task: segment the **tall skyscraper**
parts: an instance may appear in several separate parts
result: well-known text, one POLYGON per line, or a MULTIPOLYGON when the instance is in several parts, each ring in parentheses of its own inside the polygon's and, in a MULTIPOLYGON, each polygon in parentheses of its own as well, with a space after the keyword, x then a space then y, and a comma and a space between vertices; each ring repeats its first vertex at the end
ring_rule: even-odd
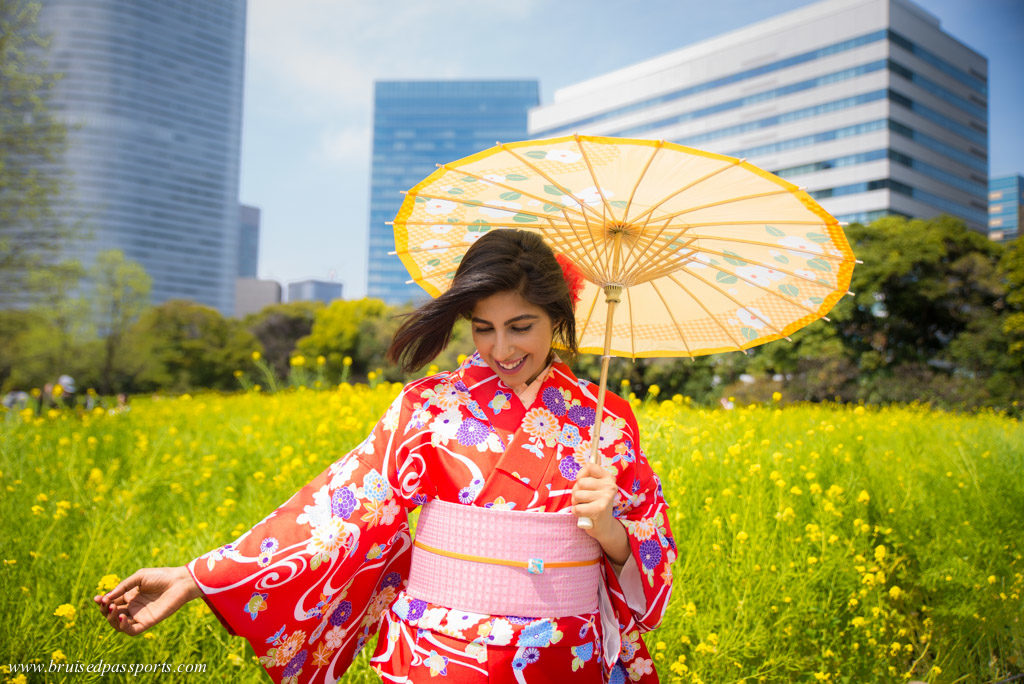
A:
POLYGON ((531 138, 580 133, 661 139, 745 159, 804 187, 840 220, 867 222, 887 213, 928 218, 944 212, 961 218, 974 230, 988 232, 987 59, 942 30, 939 20, 908 0, 826 0, 557 91, 553 103, 530 112, 531 138))
POLYGON ((60 117, 68 124, 69 147, 64 159, 73 188, 62 201, 61 212, 79 221, 93 238, 81 244, 67 245, 66 255, 90 264, 99 251, 115 248, 142 265, 153 279, 152 299, 155 304, 173 298, 189 298, 229 314, 233 311, 239 227, 238 187, 246 2, 196 2, 188 0, 48 0, 42 4, 39 31, 51 40, 48 57, 51 70, 63 74, 52 99, 60 117))
POLYGON ((496 141, 511 142, 527 138, 527 111, 539 103, 538 81, 383 81, 375 83, 373 152, 371 176, 368 295, 395 304, 426 298, 426 293, 417 285, 407 285, 408 273, 398 258, 387 254, 395 249, 392 228, 385 223, 394 218, 403 200, 401 193, 435 170, 436 164, 450 162, 494 145, 496 141))
POLYGON ((261 212, 259 208, 247 205, 239 205, 239 226, 237 278, 256 278, 258 269, 259 245, 260 226, 261 212))
POLYGON ((989 237, 994 240, 1005 242, 1020 237, 1020 229, 1024 220, 1024 178, 1020 175, 1011 175, 1002 177, 992 178, 989 183, 989 218, 988 223, 989 237))

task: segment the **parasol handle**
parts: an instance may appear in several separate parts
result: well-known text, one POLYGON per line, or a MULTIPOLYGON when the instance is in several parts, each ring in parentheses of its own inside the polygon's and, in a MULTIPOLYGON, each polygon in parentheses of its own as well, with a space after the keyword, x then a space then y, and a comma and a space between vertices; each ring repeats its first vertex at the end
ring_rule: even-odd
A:
MULTIPOLYGON (((621 298, 622 286, 616 285, 607 285, 603 287, 606 297, 607 310, 603 353, 601 360, 601 366, 597 404, 595 412, 594 424, 591 430, 591 445, 589 461, 593 463, 599 463, 600 459, 599 446, 601 425, 606 393, 612 335, 612 326, 615 308, 621 298)), ((585 517, 578 517, 577 522, 578 529, 593 529, 593 520, 585 517)))

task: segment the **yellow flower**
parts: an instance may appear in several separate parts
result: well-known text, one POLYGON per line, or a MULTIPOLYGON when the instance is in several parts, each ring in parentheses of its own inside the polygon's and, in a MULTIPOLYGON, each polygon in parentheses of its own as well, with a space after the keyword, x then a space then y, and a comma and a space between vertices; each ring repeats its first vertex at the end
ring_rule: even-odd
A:
POLYGON ((874 551, 874 557, 877 562, 881 562, 885 558, 887 551, 886 547, 883 545, 878 545, 874 551))
POLYGON ((745 531, 741 531, 736 534, 736 538, 740 543, 745 542, 749 538, 747 533, 745 531))
POLYGON ((781 400, 782 396, 780 392, 777 391, 772 393, 772 400, 777 402, 781 400))
POLYGON ((997 579, 995 575, 991 575, 987 578, 988 584, 992 584, 996 583, 997 579))
POLYGON ((57 662, 61 662, 66 660, 66 655, 62 651, 58 649, 51 653, 51 660, 57 662))
POLYGON ((100 579, 97 585, 97 591, 100 592, 105 593, 114 589, 120 581, 120 578, 115 574, 107 574, 100 579))
POLYGON ((648 388, 648 392, 650 396, 656 398, 660 393, 660 388, 657 384, 653 384, 648 388))
POLYGON ((242 666, 243 662, 243 658, 237 654, 233 653, 229 653, 227 657, 228 661, 233 665, 238 667, 242 666))
POLYGON ((236 369, 233 373, 234 377, 237 378, 241 378, 243 375, 243 371, 239 370, 236 369))
POLYGON ((895 600, 899 599, 903 592, 899 586, 893 585, 888 592, 891 599, 895 600))
POLYGON ((863 504, 867 504, 870 500, 870 496, 866 490, 862 490, 859 494, 857 498, 857 502, 863 504))
POLYGON ((300 355, 296 355, 290 359, 290 364, 293 366, 301 367, 305 365, 305 360, 304 356, 300 355))
POLYGON ((69 620, 74 620, 77 613, 76 609, 71 605, 66 603, 61 605, 52 613, 56 616, 65 618, 69 620))
POLYGON ((261 358, 261 353, 258 351, 253 351, 251 355, 252 360, 255 361, 259 361, 261 358))
POLYGON ((316 359, 317 365, 321 366, 325 365, 327 361, 325 356, 321 355, 318 355, 316 359))
POLYGON ((353 362, 351 357, 346 355, 343 359, 343 364, 346 368, 347 367, 351 366, 353 362))

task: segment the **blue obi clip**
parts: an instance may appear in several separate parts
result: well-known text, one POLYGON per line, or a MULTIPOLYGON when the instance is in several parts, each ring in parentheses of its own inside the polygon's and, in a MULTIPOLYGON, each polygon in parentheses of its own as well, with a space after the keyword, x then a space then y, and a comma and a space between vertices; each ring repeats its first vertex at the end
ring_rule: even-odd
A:
POLYGON ((543 573, 544 569, 544 563, 543 559, 537 558, 531 558, 528 562, 527 567, 528 573, 538 575, 543 573))

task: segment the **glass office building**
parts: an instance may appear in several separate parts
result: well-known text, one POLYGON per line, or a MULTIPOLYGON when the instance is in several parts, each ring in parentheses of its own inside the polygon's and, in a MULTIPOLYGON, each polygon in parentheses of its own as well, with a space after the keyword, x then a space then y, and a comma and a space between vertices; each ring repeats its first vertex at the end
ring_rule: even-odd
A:
POLYGON ((259 208, 247 205, 239 205, 238 265, 236 274, 238 278, 257 278, 259 251, 259 240, 260 234, 261 212, 259 208))
POLYGON ((1024 216, 1024 177, 1017 175, 991 178, 989 185, 989 218, 988 222, 989 232, 989 237, 994 240, 1005 242, 1017 238, 1020 234, 1020 229, 1024 216))
POLYGON ((530 112, 530 137, 544 137, 574 132, 667 140, 748 160, 805 188, 840 220, 866 222, 889 213, 927 218, 944 213, 962 218, 973 230, 988 232, 988 104, 986 58, 941 29, 939 20, 908 0, 825 0, 555 92, 554 102, 530 112))
POLYGON ((238 187, 246 2, 198 2, 183 0, 45 0, 39 15, 39 33, 50 38, 48 57, 51 70, 63 74, 51 100, 67 125, 69 145, 64 160, 73 189, 62 202, 61 213, 79 223, 92 237, 80 244, 67 244, 66 256, 80 259, 87 267, 99 251, 117 248, 142 265, 153 279, 152 299, 155 304, 174 298, 190 299, 232 314, 238 255, 239 216, 238 187))
POLYGON ((342 284, 334 281, 314 280, 290 282, 287 287, 288 295, 288 302, 309 301, 319 301, 329 305, 333 300, 342 299, 342 284))
POLYGON ((511 142, 527 138, 527 111, 539 103, 538 81, 383 81, 375 83, 373 150, 371 176, 368 285, 367 294, 393 305, 425 298, 426 294, 419 286, 406 284, 409 274, 398 258, 387 254, 395 249, 393 230, 386 222, 393 220, 403 200, 402 191, 407 190, 435 170, 436 164, 451 162, 502 142, 511 142))

